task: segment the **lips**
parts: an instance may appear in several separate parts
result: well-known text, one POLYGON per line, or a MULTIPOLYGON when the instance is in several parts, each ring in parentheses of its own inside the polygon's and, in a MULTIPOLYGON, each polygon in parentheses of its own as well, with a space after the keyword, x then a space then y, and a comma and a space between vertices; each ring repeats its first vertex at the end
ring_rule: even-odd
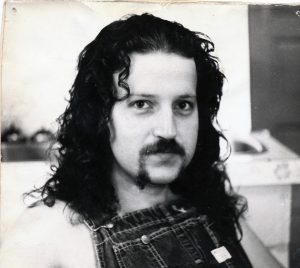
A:
POLYGON ((148 161, 146 162, 160 165, 173 165, 181 158, 180 155, 172 153, 155 153, 157 154, 153 154, 149 155, 146 157, 148 161))

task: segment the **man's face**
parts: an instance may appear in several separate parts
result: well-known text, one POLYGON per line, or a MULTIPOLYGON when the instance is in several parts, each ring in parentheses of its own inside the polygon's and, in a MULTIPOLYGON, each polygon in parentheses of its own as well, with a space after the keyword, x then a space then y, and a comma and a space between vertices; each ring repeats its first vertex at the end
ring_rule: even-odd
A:
MULTIPOLYGON (((183 168, 187 166, 193 157, 196 148, 198 129, 198 113, 196 95, 197 74, 194 60, 186 58, 176 54, 160 52, 152 52, 145 54, 133 53, 130 57, 131 61, 130 74, 127 80, 130 90, 129 97, 115 103, 112 110, 110 126, 111 136, 110 142, 115 161, 113 174, 133 182, 139 178, 156 185, 165 185, 170 183, 178 177, 183 168)), ((114 82, 119 97, 126 96, 126 91, 118 85, 118 73, 114 73, 114 82)))

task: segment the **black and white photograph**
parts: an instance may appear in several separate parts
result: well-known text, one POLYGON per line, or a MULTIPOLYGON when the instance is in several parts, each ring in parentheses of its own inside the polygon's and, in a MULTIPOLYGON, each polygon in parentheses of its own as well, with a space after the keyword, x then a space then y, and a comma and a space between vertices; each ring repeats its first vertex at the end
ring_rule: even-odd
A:
POLYGON ((280 3, 209 1, 136 1, 7 0, 2 5, 1 60, 1 158, 0 203, 0 268, 190 268, 194 267, 259 268, 300 268, 300 2, 280 3))

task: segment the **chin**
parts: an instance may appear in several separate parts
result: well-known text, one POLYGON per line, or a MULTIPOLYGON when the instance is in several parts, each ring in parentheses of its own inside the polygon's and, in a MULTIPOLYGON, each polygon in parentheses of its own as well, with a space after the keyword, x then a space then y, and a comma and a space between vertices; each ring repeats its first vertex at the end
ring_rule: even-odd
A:
POLYGON ((165 170, 161 170, 159 171, 151 172, 147 173, 149 174, 150 182, 154 184, 160 185, 164 185, 169 184, 176 180, 178 177, 180 172, 179 170, 175 171, 165 170))

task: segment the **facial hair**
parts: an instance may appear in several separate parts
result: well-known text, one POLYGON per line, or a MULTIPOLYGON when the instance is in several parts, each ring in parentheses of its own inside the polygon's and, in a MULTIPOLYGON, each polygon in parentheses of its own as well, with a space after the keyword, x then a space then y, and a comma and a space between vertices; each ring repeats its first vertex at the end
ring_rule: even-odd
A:
MULTIPOLYGON (((184 148, 177 143, 174 139, 169 140, 165 139, 160 139, 159 141, 153 144, 148 145, 142 148, 139 154, 139 168, 138 173, 136 179, 136 183, 137 185, 141 190, 145 188, 146 185, 151 183, 151 179, 149 174, 146 169, 146 165, 145 161, 147 156, 154 154, 164 153, 168 153, 177 154, 183 157, 185 157, 185 152, 184 148)), ((181 174, 183 170, 183 165, 180 169, 179 175, 180 174, 181 174)))
POLYGON ((147 171, 145 166, 145 162, 143 157, 140 157, 139 164, 139 168, 138 173, 136 179, 136 183, 138 187, 142 190, 144 189, 146 185, 150 183, 151 181, 150 177, 147 171))

